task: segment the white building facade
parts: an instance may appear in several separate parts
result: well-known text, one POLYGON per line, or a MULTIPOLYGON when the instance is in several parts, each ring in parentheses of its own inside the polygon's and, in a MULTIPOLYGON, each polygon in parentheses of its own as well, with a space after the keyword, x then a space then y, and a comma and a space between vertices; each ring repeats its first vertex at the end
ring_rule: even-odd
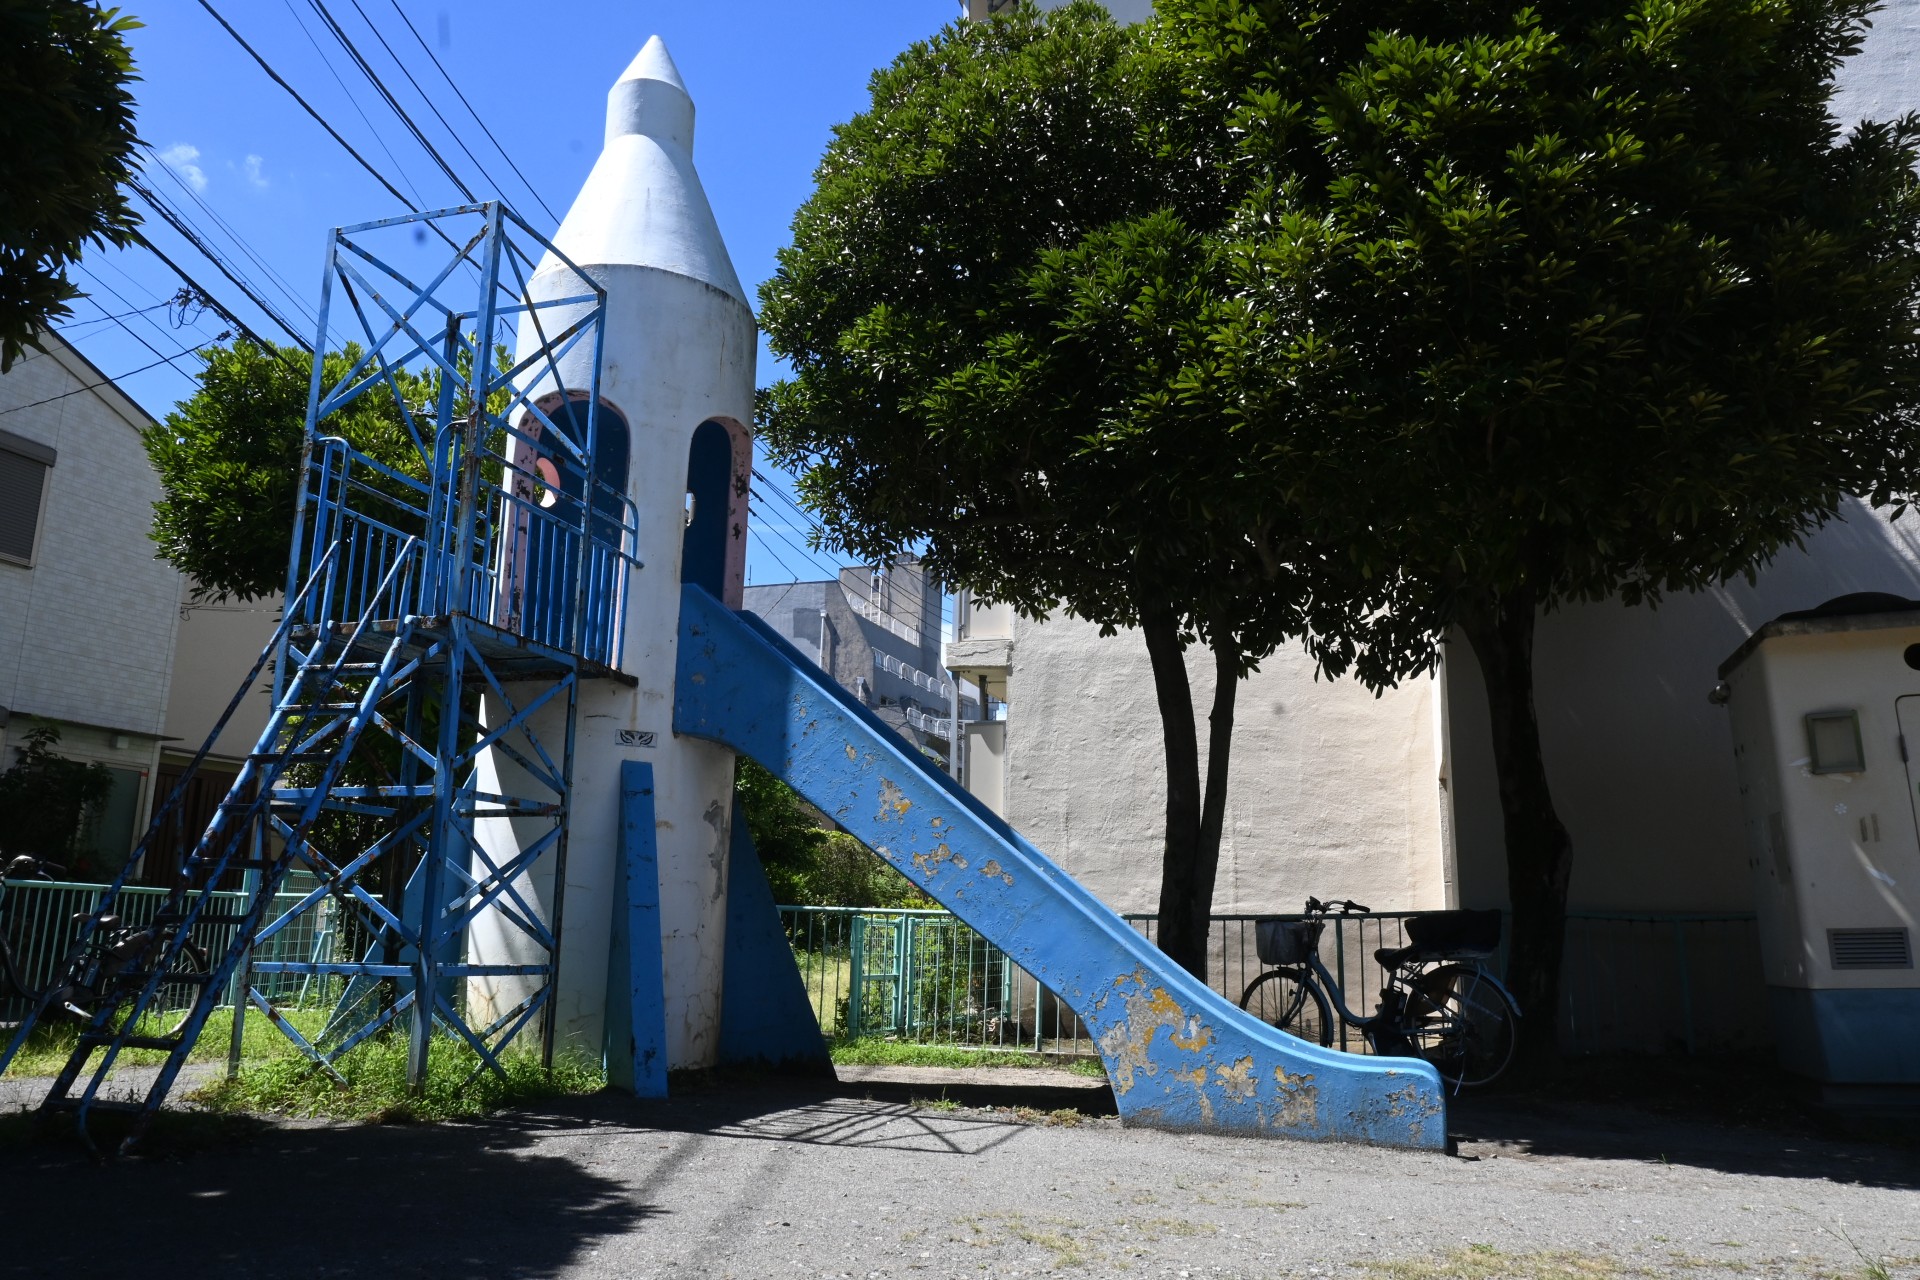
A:
POLYGON ((60 731, 59 755, 104 765, 113 772, 114 790, 84 839, 87 865, 73 871, 116 873, 144 830, 160 762, 181 597, 181 576, 156 556, 149 532, 160 487, 139 438, 152 419, 57 334, 48 333, 44 353, 29 353, 0 379, 0 767, 11 765, 24 735, 34 724, 50 722, 60 731))

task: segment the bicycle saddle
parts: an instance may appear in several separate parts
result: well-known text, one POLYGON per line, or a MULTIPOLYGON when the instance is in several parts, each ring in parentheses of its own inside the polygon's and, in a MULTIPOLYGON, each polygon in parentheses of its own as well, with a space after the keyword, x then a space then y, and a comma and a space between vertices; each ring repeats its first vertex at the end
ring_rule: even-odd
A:
POLYGON ((1428 913, 1408 918, 1405 927, 1410 943, 1400 948, 1382 948, 1375 951, 1375 959, 1383 968, 1391 970, 1407 963, 1443 960, 1485 960, 1498 949, 1501 932, 1501 911, 1493 910, 1456 910, 1428 913))
POLYGON ((1494 954, 1495 948, 1423 946, 1415 944, 1397 948, 1379 948, 1374 951, 1376 962, 1384 969, 1393 970, 1410 963, 1451 960, 1486 960, 1494 954))

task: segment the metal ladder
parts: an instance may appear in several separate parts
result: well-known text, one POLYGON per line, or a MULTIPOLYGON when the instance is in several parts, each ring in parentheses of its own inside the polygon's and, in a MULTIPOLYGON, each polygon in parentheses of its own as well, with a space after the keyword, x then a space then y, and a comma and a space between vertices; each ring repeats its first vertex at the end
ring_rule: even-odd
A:
MULTIPOLYGON (((296 861, 316 862, 322 856, 308 846, 304 836, 325 811, 339 806, 331 794, 382 699, 411 674, 408 627, 397 628, 378 661, 353 661, 383 604, 394 599, 415 559, 411 541, 353 626, 323 626, 303 641, 279 632, 235 698, 236 705, 279 644, 292 661, 266 727, 206 831, 181 866, 178 882, 153 923, 166 931, 165 945, 146 951, 137 970, 114 977, 122 990, 136 980, 140 987, 130 1003, 103 999, 41 1105, 42 1116, 67 1114, 88 1146, 98 1149, 88 1123, 97 1114, 118 1114, 132 1117, 118 1146, 134 1143, 160 1108, 221 996, 241 968, 279 885, 296 861), (120 1099, 100 1096, 119 1054, 128 1049, 165 1052, 167 1058, 142 1098, 120 1099), (194 928, 231 928, 230 940, 206 973, 177 969, 194 928), (143 1023, 181 985, 196 989, 186 1017, 162 1035, 143 1023), (246 908, 238 913, 217 911, 222 882, 234 871, 256 873, 246 908), (301 765, 320 770, 310 785, 289 785, 301 765), (279 853, 268 854, 268 829, 282 841, 279 853)), ((114 909, 126 872, 99 901, 76 946, 84 947, 114 909)), ((14 1040, 16 1048, 45 1009, 45 999, 14 1040)), ((313 576, 319 580, 329 567, 323 562, 313 576)), ((298 597, 285 616, 296 617, 298 597)))

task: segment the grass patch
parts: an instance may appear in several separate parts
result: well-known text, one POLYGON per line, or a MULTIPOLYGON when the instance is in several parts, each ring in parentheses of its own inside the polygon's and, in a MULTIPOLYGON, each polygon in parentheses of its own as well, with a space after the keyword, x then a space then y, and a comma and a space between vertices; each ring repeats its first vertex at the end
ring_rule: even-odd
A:
MULTIPOLYGON (((77 1043, 80 1025, 70 1022, 37 1025, 8 1068, 8 1074, 15 1077, 54 1076, 63 1069, 77 1043)), ((243 1060, 263 1060, 297 1057, 298 1050, 266 1017, 253 1010, 243 1021, 243 1060)), ((223 1061, 228 1055, 232 1024, 232 1009, 223 1007, 212 1013, 189 1054, 189 1062, 223 1061)), ((136 1034, 148 1036, 169 1036, 185 1014, 180 1011, 152 1013, 143 1018, 136 1034)), ((309 1039, 318 1034, 326 1018, 326 1010, 315 1009, 286 1010, 284 1017, 309 1039)), ((168 1055, 158 1050, 126 1050, 116 1057, 116 1066, 159 1066, 168 1055)))
POLYGON ((1471 1244, 1435 1258, 1407 1260, 1364 1260, 1355 1264, 1379 1280, 1610 1280, 1623 1274, 1617 1263, 1604 1257, 1565 1251, 1540 1251, 1508 1254, 1486 1244, 1471 1244))
POLYGON ((1104 1078, 1104 1070, 1095 1060, 1088 1071, 1084 1059, 1067 1063, 1037 1053, 966 1048, 961 1046, 897 1041, 876 1037, 837 1041, 829 1047, 833 1063, 844 1065, 905 1066, 966 1068, 1064 1068, 1081 1074, 1104 1078))
POLYGON ((209 1111, 224 1114, 249 1113, 387 1123, 429 1122, 481 1115, 501 1109, 594 1092, 606 1086, 603 1071, 572 1060, 558 1060, 549 1074, 533 1052, 507 1054, 503 1060, 505 1079, 488 1070, 467 1082, 479 1060, 469 1048, 444 1039, 433 1045, 425 1088, 417 1097, 409 1090, 406 1079, 407 1041, 403 1035, 376 1036, 342 1057, 335 1065, 346 1082, 344 1086, 303 1059, 284 1057, 245 1064, 237 1078, 215 1082, 190 1095, 190 1101, 209 1111))

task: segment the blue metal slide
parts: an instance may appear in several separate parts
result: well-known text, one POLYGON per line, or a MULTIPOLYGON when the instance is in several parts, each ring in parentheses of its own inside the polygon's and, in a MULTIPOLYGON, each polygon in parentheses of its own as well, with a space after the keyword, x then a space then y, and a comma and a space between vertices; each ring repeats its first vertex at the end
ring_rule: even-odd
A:
POLYGON ((757 618, 728 609, 691 584, 683 589, 675 731, 721 743, 759 762, 866 844, 1063 999, 1085 1023, 1104 1060, 1121 1116, 1127 1123, 1159 1128, 1358 1141, 1427 1150, 1445 1147, 1445 1104, 1439 1075, 1424 1061, 1344 1055, 1286 1035, 1249 1016, 1193 978, 943 773, 913 756, 886 726, 757 618))

